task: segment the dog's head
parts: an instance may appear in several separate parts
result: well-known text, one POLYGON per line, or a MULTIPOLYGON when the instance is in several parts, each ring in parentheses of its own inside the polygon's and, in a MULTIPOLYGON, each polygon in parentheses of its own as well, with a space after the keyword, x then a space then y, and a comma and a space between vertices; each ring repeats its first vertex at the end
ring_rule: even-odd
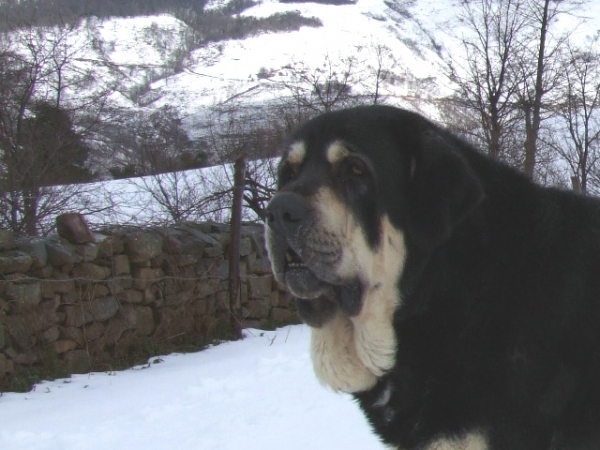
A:
POLYGON ((327 113, 307 122, 290 137, 281 159, 279 170, 278 191, 268 206, 266 234, 269 254, 276 279, 284 284, 297 299, 300 316, 311 326, 320 327, 333 317, 338 309, 351 318, 363 311, 367 292, 381 288, 382 283, 398 283, 407 253, 407 245, 426 247, 436 245, 451 234, 452 229, 481 197, 481 189, 461 155, 454 150, 450 135, 416 114, 390 107, 374 106, 327 113))
POLYGON ((372 106, 327 113, 306 123, 290 136, 280 163, 278 179, 278 191, 268 205, 266 233, 267 247, 275 276, 297 299, 298 312, 303 320, 312 327, 312 358, 317 377, 336 390, 355 392, 368 389, 395 364, 397 347, 394 314, 402 302, 401 282, 407 261, 423 258, 451 236, 455 228, 482 198, 483 189, 459 148, 464 145, 449 134, 417 114, 391 107, 372 106))

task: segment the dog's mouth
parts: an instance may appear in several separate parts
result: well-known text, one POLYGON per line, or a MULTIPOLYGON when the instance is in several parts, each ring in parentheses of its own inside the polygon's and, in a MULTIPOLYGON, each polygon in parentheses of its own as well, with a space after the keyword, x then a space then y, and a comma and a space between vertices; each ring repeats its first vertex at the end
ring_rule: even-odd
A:
POLYGON ((314 299, 324 294, 327 289, 328 284, 323 281, 311 270, 300 256, 290 247, 285 251, 284 270, 284 275, 285 283, 293 295, 302 299, 314 299))
POLYGON ((359 313, 362 305, 362 286, 358 280, 345 280, 337 279, 324 270, 318 272, 310 268, 298 253, 289 247, 285 252, 284 269, 284 277, 285 283, 290 291, 297 299, 298 312, 305 322, 312 326, 319 326, 333 316, 335 309, 339 306, 343 312, 350 316, 354 316, 359 313))

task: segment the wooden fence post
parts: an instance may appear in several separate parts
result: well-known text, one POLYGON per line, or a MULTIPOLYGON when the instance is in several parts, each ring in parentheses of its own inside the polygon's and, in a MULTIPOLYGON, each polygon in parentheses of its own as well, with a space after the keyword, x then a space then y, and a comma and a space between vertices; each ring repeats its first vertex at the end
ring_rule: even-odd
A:
POLYGON ((236 159, 234 166, 233 204, 232 205, 229 258, 229 296, 230 322, 235 334, 238 339, 242 337, 241 333, 242 325, 241 303, 240 294, 240 247, 241 235, 242 215, 243 197, 245 186, 246 160, 245 154, 236 159))

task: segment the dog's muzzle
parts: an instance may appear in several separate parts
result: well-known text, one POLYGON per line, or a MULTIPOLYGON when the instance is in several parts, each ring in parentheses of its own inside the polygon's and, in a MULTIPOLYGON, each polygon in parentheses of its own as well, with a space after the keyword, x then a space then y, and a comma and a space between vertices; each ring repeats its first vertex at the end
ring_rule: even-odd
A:
POLYGON ((278 193, 267 206, 267 220, 270 250, 270 255, 276 278, 287 286, 296 297, 307 299, 315 298, 322 294, 326 286, 307 265, 307 260, 312 258, 306 250, 306 228, 311 221, 311 209, 307 201, 300 195, 289 192, 278 193))
POLYGON ((361 287, 357 280, 342 280, 335 271, 343 251, 341 243, 323 230, 312 206, 303 196, 292 192, 280 192, 275 195, 267 207, 267 244, 274 274, 277 280, 286 286, 293 295, 299 299, 298 306, 300 315, 309 325, 318 326, 330 317, 339 305, 347 315, 356 315, 361 309, 361 287))

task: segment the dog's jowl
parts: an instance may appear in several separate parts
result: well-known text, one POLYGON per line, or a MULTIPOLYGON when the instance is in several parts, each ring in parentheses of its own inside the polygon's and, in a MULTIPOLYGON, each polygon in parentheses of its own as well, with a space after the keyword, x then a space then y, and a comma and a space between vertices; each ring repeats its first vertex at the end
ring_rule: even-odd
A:
POLYGON ((312 328, 311 353, 316 377, 335 390, 349 392, 356 398, 376 433, 390 446, 407 450, 569 450, 600 449, 600 203, 596 199, 537 185, 514 170, 490 158, 418 114, 391 107, 373 106, 326 113, 306 123, 289 137, 280 162, 277 191, 267 209, 266 241, 275 277, 296 297, 299 315, 312 328))

